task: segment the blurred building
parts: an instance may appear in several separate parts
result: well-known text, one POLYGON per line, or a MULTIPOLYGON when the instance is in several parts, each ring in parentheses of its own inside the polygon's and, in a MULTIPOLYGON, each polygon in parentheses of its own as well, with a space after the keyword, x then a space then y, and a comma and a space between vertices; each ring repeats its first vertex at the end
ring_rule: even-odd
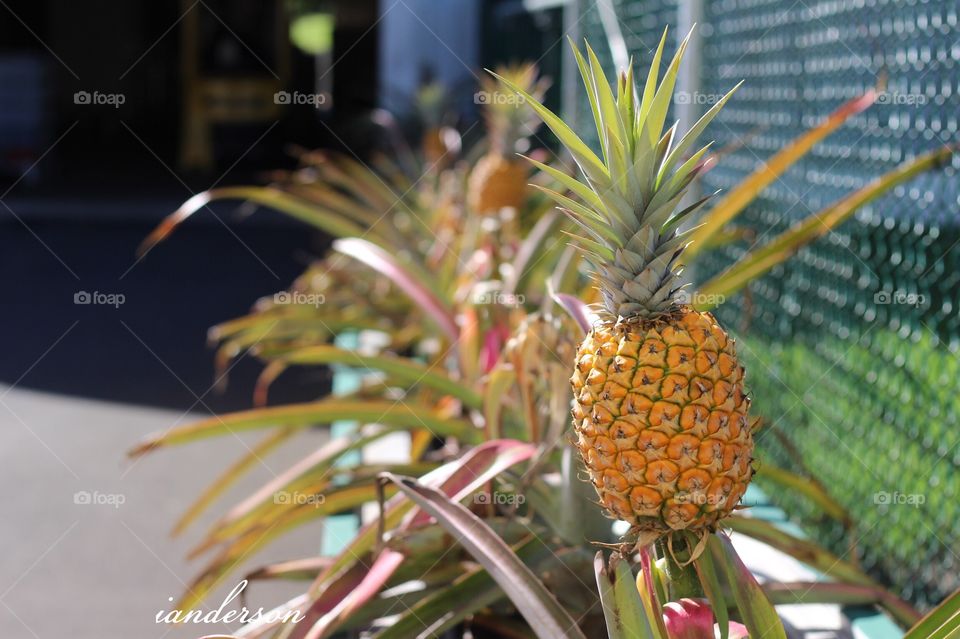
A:
MULTIPOLYGON (((244 312, 255 299, 286 287, 310 258, 324 251, 327 239, 269 211, 248 217, 249 209, 221 203, 196 215, 184 229, 141 261, 135 253, 139 243, 160 220, 197 192, 216 186, 265 182, 271 170, 294 166, 293 147, 336 149, 362 157, 384 137, 369 118, 373 109, 391 109, 402 125, 416 127, 416 93, 421 84, 435 79, 453 96, 452 115, 465 129, 477 115, 473 88, 482 69, 504 61, 539 58, 546 73, 559 73, 564 12, 558 3, 515 0, 294 0, 248 3, 225 0, 168 0, 146 3, 106 0, 86 4, 58 0, 9 0, 0 7, 0 200, 0 265, 23 276, 3 280, 0 293, 9 303, 0 330, 7 337, 0 381, 11 383, 30 371, 20 384, 83 395, 178 406, 192 403, 192 396, 156 359, 164 361, 192 389, 208 389, 214 365, 204 337, 209 326, 244 312), (127 302, 119 309, 73 306, 73 296, 84 291, 123 293, 127 302), (153 348, 156 358, 124 328, 121 320, 153 348), (35 367, 30 365, 55 342, 59 344, 35 367)), ((224 409, 249 405, 249 380, 257 368, 239 366, 227 396, 211 395, 211 406, 224 409)), ((325 382, 305 380, 305 391, 325 382)))

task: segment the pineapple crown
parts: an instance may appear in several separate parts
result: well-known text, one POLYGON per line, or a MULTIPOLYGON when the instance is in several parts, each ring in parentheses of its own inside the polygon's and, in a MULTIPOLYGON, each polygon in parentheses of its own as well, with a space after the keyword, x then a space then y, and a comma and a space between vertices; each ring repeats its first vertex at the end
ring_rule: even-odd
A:
MULTIPOLYGON (((477 95, 482 97, 483 115, 490 140, 491 150, 503 154, 516 152, 518 142, 527 139, 540 125, 541 121, 537 114, 528 108, 513 96, 508 100, 504 100, 497 80, 491 77, 483 77, 480 81, 480 93, 477 95)), ((550 84, 548 79, 542 77, 538 79, 539 71, 535 63, 527 62, 501 66, 496 68, 497 76, 505 79, 528 95, 539 104, 542 100, 550 84)))
POLYGON ((709 196, 683 208, 678 208, 692 182, 704 168, 704 159, 709 143, 688 155, 696 140, 740 84, 716 102, 684 135, 678 135, 676 123, 663 132, 680 64, 690 38, 687 34, 659 82, 659 70, 667 33, 666 29, 656 50, 642 92, 638 91, 631 65, 618 76, 615 95, 592 48, 586 43, 586 59, 571 39, 570 43, 585 86, 602 152, 602 159, 560 118, 507 78, 497 76, 504 85, 524 97, 573 157, 583 176, 581 180, 531 159, 535 166, 555 179, 574 197, 540 186, 585 232, 586 236, 574 238, 594 267, 594 276, 602 295, 603 307, 613 318, 653 318, 674 311, 680 304, 676 294, 681 290, 679 257, 688 243, 689 230, 681 231, 680 223, 704 204, 709 196))

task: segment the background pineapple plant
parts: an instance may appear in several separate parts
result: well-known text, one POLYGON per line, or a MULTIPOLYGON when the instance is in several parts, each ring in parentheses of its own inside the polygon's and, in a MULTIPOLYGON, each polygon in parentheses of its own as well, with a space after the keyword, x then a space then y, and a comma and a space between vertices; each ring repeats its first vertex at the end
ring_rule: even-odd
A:
MULTIPOLYGON (((477 162, 470 173, 467 196, 468 205, 476 212, 486 214, 498 213, 503 208, 519 210, 526 199, 529 165, 516 156, 516 152, 525 152, 529 146, 527 139, 537 129, 539 122, 514 94, 504 93, 493 78, 485 77, 481 79, 481 89, 476 95, 482 97, 482 113, 486 127, 488 150, 477 162)), ((539 76, 536 64, 526 63, 499 68, 498 73, 540 101, 550 83, 546 79, 539 76)))

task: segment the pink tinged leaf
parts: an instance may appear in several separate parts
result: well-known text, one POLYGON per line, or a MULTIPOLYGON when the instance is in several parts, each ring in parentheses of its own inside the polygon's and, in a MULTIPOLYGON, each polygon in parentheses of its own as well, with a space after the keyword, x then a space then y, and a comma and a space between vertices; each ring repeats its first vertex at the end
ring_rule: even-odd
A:
POLYGON ((344 238, 336 240, 333 244, 334 249, 361 262, 386 277, 409 296, 444 332, 451 341, 456 341, 459 333, 453 314, 445 306, 429 289, 420 282, 389 253, 377 245, 360 238, 344 238))
MULTIPOLYGON (((447 465, 453 467, 453 472, 440 483, 431 477, 438 469, 420 479, 424 485, 435 487, 454 500, 459 501, 471 494, 502 472, 515 465, 528 460, 536 453, 536 447, 529 443, 508 439, 490 440, 476 447, 458 460, 447 465)), ((403 527, 412 528, 427 524, 430 520, 429 514, 416 508, 403 527)))
MULTIPOLYGON (((530 444, 514 440, 501 439, 488 441, 473 448, 460 458, 433 470, 421 478, 422 483, 439 488, 447 494, 463 498, 508 468, 532 457, 536 448, 530 444)), ((346 565, 335 561, 331 567, 318 576, 309 590, 314 596, 318 596, 322 588, 346 565)), ((428 523, 430 516, 413 507, 400 529, 407 529, 428 523)), ((404 496, 398 495, 385 505, 381 519, 409 504, 404 496)), ((363 539, 375 533, 379 527, 379 519, 365 525, 354 539, 363 539)), ((354 559, 367 550, 351 544, 344 552, 354 559)))
MULTIPOLYGON (((317 599, 291 639, 298 637, 322 637, 326 632, 335 630, 339 623, 376 596, 405 558, 404 554, 385 548, 365 575, 362 564, 358 562, 353 564, 348 574, 352 575, 358 570, 361 576, 352 587, 331 592, 329 586, 320 590, 317 599), (320 634, 302 634, 316 625, 320 634)), ((430 472, 421 479, 423 484, 436 487, 446 496, 459 501, 475 491, 505 470, 532 457, 536 450, 535 446, 524 442, 503 439, 489 441, 475 447, 462 457, 430 472)), ((415 507, 399 526, 399 530, 406 530, 430 523, 431 515, 415 507)), ((400 507, 407 498, 398 494, 386 507, 380 518, 400 507)), ((318 577, 311 588, 312 593, 331 577, 325 572, 318 577)), ((378 526, 379 521, 373 521, 360 531, 358 537, 378 526)))
POLYGON ((663 617, 670 639, 714 639, 714 616, 710 606, 703 602, 692 599, 686 598, 676 602, 668 602, 663 607, 663 617))
POLYGON ((289 639, 321 639, 328 636, 339 624, 377 595, 406 558, 405 554, 389 549, 384 549, 360 581, 330 609, 320 616, 321 610, 312 608, 310 612, 318 617, 311 618, 310 614, 299 624, 289 639))
POLYGON ((562 293, 554 293, 553 298, 580 326, 584 331, 585 334, 589 332, 597 319, 595 315, 583 301, 571 295, 562 293))
POLYGON ((657 622, 659 632, 663 637, 668 634, 664 620, 664 613, 658 598, 656 589, 653 580, 653 569, 652 558, 650 552, 650 545, 641 547, 640 551, 641 563, 641 569, 643 576, 647 599, 646 603, 650 606, 649 614, 657 622))
POLYGON ((747 629, 744 625, 737 622, 729 622, 729 639, 749 639, 749 633, 747 629))
POLYGON ((462 505, 450 499, 441 492, 426 486, 412 478, 385 473, 380 476, 395 484, 424 510, 430 513, 487 571, 513 603, 532 629, 540 639, 586 639, 577 624, 533 572, 521 561, 507 544, 482 520, 462 505))
POLYGON ((484 374, 489 373, 496 365, 499 359, 504 340, 503 331, 497 327, 485 333, 484 344, 481 356, 481 363, 484 374))

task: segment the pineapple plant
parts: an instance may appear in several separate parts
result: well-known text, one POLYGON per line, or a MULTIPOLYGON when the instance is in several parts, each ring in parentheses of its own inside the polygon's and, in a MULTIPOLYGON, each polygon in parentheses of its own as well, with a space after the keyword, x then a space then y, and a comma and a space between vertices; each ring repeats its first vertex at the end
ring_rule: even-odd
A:
MULTIPOLYGON (((185 595, 182 608, 197 603, 277 535, 354 507, 380 504, 380 513, 337 555, 266 566, 261 575, 314 580, 305 592, 278 607, 282 610, 310 608, 302 627, 245 627, 241 636, 318 636, 369 630, 379 639, 419 637, 428 626, 435 634, 516 636, 526 604, 541 602, 528 624, 539 637, 602 636, 596 624, 611 609, 610 587, 641 597, 651 625, 666 624, 687 598, 707 596, 720 624, 725 592, 737 592, 748 577, 724 535, 706 535, 734 508, 751 475, 752 436, 746 420, 748 404, 733 342, 704 309, 685 304, 679 266, 694 259, 680 224, 703 203, 679 204, 703 166, 706 148, 690 154, 689 148, 726 98, 681 138, 674 127, 662 134, 679 58, 657 83, 662 41, 642 94, 634 87, 630 70, 618 79, 615 98, 591 50, 579 58, 604 151, 602 161, 523 85, 509 80, 562 140, 585 175, 584 181, 538 163, 554 190, 542 189, 585 229, 581 243, 594 267, 601 299, 600 318, 582 344, 574 322, 547 317, 543 281, 550 275, 550 293, 581 327, 588 325, 572 298, 595 299, 580 289, 579 259, 553 238, 571 227, 541 223, 558 214, 537 203, 526 207, 541 217, 509 261, 486 245, 506 246, 502 229, 464 201, 465 162, 441 164, 422 181, 389 158, 374 158, 375 171, 350 158, 308 165, 302 174, 267 186, 216 189, 186 203, 154 236, 160 240, 209 200, 240 198, 273 208, 339 237, 332 254, 352 260, 345 267, 332 257, 314 265, 293 289, 325 295, 321 305, 258 304, 253 313, 222 325, 214 333, 226 358, 253 351, 264 363, 264 388, 288 367, 338 364, 380 373, 352 394, 214 417, 154 434, 131 452, 136 455, 242 429, 272 430, 194 502, 176 528, 181 531, 259 459, 304 428, 346 419, 363 425, 308 456, 218 520, 193 553, 214 552, 185 595), (611 524, 594 513, 594 487, 609 515, 632 522, 638 540, 642 589, 633 584, 633 553, 596 563, 601 606, 581 588, 596 543, 615 541, 611 524), (347 459, 348 454, 386 434, 409 431, 413 450, 407 463, 385 465, 347 459), (465 292, 500 276, 503 293, 523 295, 523 309, 487 303, 465 292), (372 329, 390 334, 389 343, 367 349, 330 342, 338 332, 372 329), (677 573, 671 539, 694 531, 704 542, 686 556, 695 564, 677 573), (721 589, 683 592, 693 569, 718 575, 721 589), (277 489, 324 495, 323 505, 276 502, 277 489), (567 429, 573 400, 577 446, 556 447, 554 433, 567 429), (586 458, 593 485, 578 480, 578 455, 586 458), (520 559, 534 574, 502 570, 511 557, 520 559), (466 545, 470 557, 450 550, 452 536, 466 545), (559 628, 544 626, 542 612, 554 617, 559 628), (446 440, 442 450, 429 449, 434 436, 446 440), (656 538, 664 542, 655 549, 640 544, 656 538), (364 287, 346 286, 359 276, 364 287)), ((939 163, 940 153, 913 161, 775 238, 700 288, 729 295, 847 217, 865 201, 939 163)), ((764 533, 763 523, 734 515, 723 526, 773 542, 875 599, 875 586, 856 566, 796 539, 764 533)), ((726 225, 776 174, 766 166, 737 189, 749 194, 714 206, 701 229, 726 225)), ((752 585, 754 603, 734 602, 755 636, 772 636, 774 615, 758 585, 752 585)), ((816 133, 824 137, 851 113, 849 108, 816 133)), ((909 626, 912 615, 885 597, 886 605, 909 626)), ((810 145, 796 143, 784 149, 795 161, 810 145)), ((779 591, 780 602, 792 602, 796 591, 779 591)))
MULTIPOLYGON (((529 170, 527 163, 515 156, 515 152, 527 150, 519 147, 537 127, 539 120, 513 95, 504 95, 493 78, 483 78, 481 82, 481 89, 477 94, 478 100, 484 107, 483 114, 487 131, 489 147, 486 153, 478 160, 469 177, 467 196, 468 205, 475 211, 482 214, 494 214, 505 208, 520 209, 526 199, 529 170)), ((549 83, 544 78, 538 79, 538 70, 536 64, 526 63, 499 68, 498 72, 530 95, 541 101, 549 83)))
POLYGON ((584 178, 579 183, 535 161, 578 196, 579 202, 556 191, 544 189, 585 232, 576 238, 590 263, 601 298, 595 323, 577 350, 570 380, 574 393, 573 412, 576 443, 603 508, 610 517, 629 522, 640 546, 678 531, 698 532, 701 539, 736 508, 752 476, 753 437, 748 419, 749 400, 744 385, 744 372, 733 340, 711 315, 688 305, 681 277, 683 253, 690 233, 681 224, 706 201, 682 205, 710 145, 702 147, 685 160, 680 159, 734 91, 727 94, 682 137, 675 126, 663 130, 686 40, 681 44, 660 83, 658 73, 665 40, 664 33, 641 94, 629 69, 619 76, 615 96, 589 44, 586 58, 574 47, 603 151, 602 160, 559 118, 507 77, 500 80, 526 99, 576 159, 584 178))

